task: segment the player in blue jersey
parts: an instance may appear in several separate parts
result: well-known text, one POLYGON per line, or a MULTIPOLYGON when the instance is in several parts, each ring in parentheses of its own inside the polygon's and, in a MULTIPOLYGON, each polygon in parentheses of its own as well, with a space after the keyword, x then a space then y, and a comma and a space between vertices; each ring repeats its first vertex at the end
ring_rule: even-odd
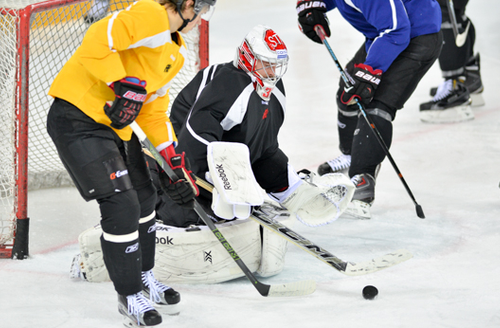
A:
POLYGON ((322 43, 314 28, 317 24, 324 28, 327 36, 331 36, 327 12, 336 8, 344 18, 356 29, 365 36, 365 40, 355 55, 346 66, 345 70, 350 76, 354 87, 347 90, 341 78, 337 95, 339 146, 342 155, 321 165, 318 169, 319 175, 348 169, 349 176, 358 184, 352 201, 350 213, 366 218, 370 218, 370 207, 374 200, 375 181, 377 169, 385 157, 385 153, 366 121, 360 114, 354 98, 360 100, 389 148, 393 132, 392 123, 398 110, 402 108, 413 92, 421 79, 438 57, 442 48, 441 19, 441 11, 437 0, 323 0, 298 0, 297 7, 299 29, 314 42, 322 43))

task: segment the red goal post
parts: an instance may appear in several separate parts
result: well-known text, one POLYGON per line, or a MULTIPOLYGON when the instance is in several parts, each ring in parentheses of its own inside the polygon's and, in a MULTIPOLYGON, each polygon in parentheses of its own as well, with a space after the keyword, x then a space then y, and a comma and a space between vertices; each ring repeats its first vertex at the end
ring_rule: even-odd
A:
MULTIPOLYGON (((0 102, 2 106, 0 113, 0 258, 10 258, 23 259, 29 256, 29 241, 28 190, 72 185, 71 180, 66 172, 46 131, 46 116, 53 99, 47 93, 51 83, 57 73, 77 48, 89 26, 83 18, 93 4, 92 0, 0 0, 0 102)), ((188 83, 200 68, 208 66, 209 58, 208 44, 209 42, 208 23, 203 21, 202 25, 184 36, 188 47, 188 59, 184 67, 174 80, 170 91, 171 101, 184 85, 188 83)), ((126 8, 133 0, 110 0, 107 14, 126 8)))

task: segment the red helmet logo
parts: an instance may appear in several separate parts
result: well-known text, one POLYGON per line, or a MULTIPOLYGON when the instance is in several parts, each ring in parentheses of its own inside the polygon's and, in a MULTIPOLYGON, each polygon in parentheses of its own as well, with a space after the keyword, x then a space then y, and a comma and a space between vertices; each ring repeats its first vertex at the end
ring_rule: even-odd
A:
POLYGON ((265 34, 264 39, 270 49, 270 50, 274 51, 278 50, 282 50, 287 49, 285 45, 278 35, 272 30, 266 30, 265 34))

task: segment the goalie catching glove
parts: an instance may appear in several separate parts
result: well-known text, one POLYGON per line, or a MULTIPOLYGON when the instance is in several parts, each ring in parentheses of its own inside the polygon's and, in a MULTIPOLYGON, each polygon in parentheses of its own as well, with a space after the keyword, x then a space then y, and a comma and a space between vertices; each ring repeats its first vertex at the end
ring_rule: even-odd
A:
POLYGON ((104 107, 105 114, 108 116, 111 121, 111 127, 118 129, 122 129, 132 123, 138 116, 147 95, 146 86, 146 82, 134 77, 127 77, 108 85, 115 93, 115 100, 112 102, 107 102, 104 107))
POLYGON ((289 165, 289 188, 283 192, 275 193, 271 193, 270 196, 277 200, 280 204, 292 213, 294 213, 299 221, 306 225, 314 227, 328 224, 334 221, 345 211, 351 200, 355 191, 355 187, 351 180, 345 175, 340 173, 326 174, 322 176, 318 176, 311 172, 304 170, 298 173, 306 173, 300 178, 289 165))
POLYGON ((322 43, 321 39, 319 37, 315 31, 315 26, 318 25, 322 26, 325 33, 329 38, 330 34, 329 23, 326 13, 327 11, 325 3, 323 1, 315 0, 302 0, 297 2, 296 10, 297 9, 299 29, 309 38, 315 42, 322 43))
POLYGON ((341 82, 344 89, 341 96, 341 103, 348 105, 356 104, 354 98, 357 98, 362 104, 367 105, 370 103, 381 80, 382 70, 378 69, 374 70, 371 66, 363 64, 355 64, 353 74, 351 75, 345 72, 352 84, 348 89, 343 80, 341 82))
POLYGON ((200 193, 195 182, 195 177, 190 168, 189 160, 185 157, 185 153, 180 154, 176 154, 173 145, 171 145, 159 152, 161 154, 177 176, 179 180, 175 181, 172 181, 165 171, 161 170, 159 173, 159 178, 161 187, 169 196, 172 200, 184 208, 191 209, 194 207, 194 198, 200 193))

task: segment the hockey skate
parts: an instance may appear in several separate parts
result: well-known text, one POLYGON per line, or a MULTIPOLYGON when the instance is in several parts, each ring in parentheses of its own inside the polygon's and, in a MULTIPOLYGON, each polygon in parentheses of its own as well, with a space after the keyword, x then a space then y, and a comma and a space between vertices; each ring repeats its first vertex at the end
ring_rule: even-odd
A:
POLYGON ((320 165, 317 170, 318 174, 321 176, 325 174, 332 173, 340 173, 347 174, 348 171, 351 163, 351 155, 347 155, 343 154, 332 160, 326 162, 320 165))
MULTIPOLYGON (((464 76, 460 76, 458 80, 463 83, 468 90, 470 94, 471 100, 471 107, 477 107, 485 105, 484 99, 482 94, 484 89, 481 78, 480 73, 480 57, 479 53, 473 57, 469 60, 465 67, 464 76)), ((430 89, 430 95, 434 97, 437 92, 438 87, 435 87, 430 89)))
POLYGON ((345 211, 345 213, 354 218, 359 219, 371 219, 371 213, 370 209, 372 204, 374 200, 375 186, 375 178, 369 174, 360 174, 355 176, 351 179, 356 186, 356 190, 355 191, 352 200, 345 211))
POLYGON ((440 84, 432 101, 420 104, 420 117, 421 121, 431 123, 449 123, 465 121, 474 119, 474 115, 470 106, 471 100, 469 92, 462 82, 455 79, 449 79, 440 84))
POLYGON ((178 308, 178 304, 180 301, 180 294, 172 288, 163 284, 156 279, 151 269, 148 271, 142 272, 143 292, 144 296, 149 298, 152 303, 158 306, 158 309, 163 313, 169 315, 177 315, 180 313, 180 309, 178 308))
POLYGON ((119 313, 123 315, 123 324, 127 327, 135 327, 154 326, 160 324, 162 321, 162 317, 150 304, 147 298, 140 292, 135 294, 126 296, 122 295, 118 295, 118 307, 119 313))

